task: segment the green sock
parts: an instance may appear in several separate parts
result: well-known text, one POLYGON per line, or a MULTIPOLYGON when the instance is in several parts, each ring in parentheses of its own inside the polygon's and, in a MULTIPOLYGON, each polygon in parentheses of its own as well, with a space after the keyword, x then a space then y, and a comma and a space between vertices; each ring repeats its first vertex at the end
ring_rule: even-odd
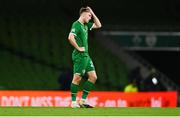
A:
POLYGON ((87 97, 89 93, 89 91, 91 91, 94 85, 93 83, 87 80, 84 85, 82 99, 84 99, 84 101, 87 97))
POLYGON ((78 85, 71 83, 71 88, 70 86, 71 94, 72 101, 76 101, 76 97, 78 90, 79 85, 78 85))

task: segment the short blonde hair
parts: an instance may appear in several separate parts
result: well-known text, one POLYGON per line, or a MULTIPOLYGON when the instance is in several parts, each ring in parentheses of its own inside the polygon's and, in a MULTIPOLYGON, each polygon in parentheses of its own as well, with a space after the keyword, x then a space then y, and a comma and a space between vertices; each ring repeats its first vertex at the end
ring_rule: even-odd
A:
POLYGON ((80 15, 84 12, 90 12, 90 10, 89 9, 85 7, 81 7, 79 11, 79 15, 80 15))

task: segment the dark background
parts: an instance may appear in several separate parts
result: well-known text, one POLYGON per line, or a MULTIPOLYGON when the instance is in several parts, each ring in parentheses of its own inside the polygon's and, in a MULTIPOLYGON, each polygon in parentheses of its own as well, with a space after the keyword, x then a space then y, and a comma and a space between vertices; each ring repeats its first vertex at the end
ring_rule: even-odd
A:
MULTIPOLYGON (((64 36, 68 35, 68 32, 73 21, 77 20, 78 17, 79 7, 89 5, 95 12, 100 19, 103 25, 102 30, 107 30, 130 31, 154 31, 161 32, 159 31, 175 32, 179 32, 180 28, 180 13, 179 15, 180 7, 180 0, 158 0, 154 1, 150 0, 138 0, 134 1, 130 0, 106 0, 102 1, 98 0, 80 0, 82 1, 76 0, 0 0, 0 17, 6 21, 7 25, 10 25, 12 20, 17 21, 17 24, 21 23, 21 19, 28 21, 27 26, 31 24, 31 22, 36 21, 40 23, 44 20, 47 20, 47 25, 51 24, 53 20, 59 20, 64 21, 63 26, 66 27, 60 30, 65 31, 64 36)), ((143 57, 158 69, 172 79, 175 83, 180 84, 180 79, 179 81, 180 76, 179 71, 180 73, 180 51, 146 51, 133 51, 143 57)))

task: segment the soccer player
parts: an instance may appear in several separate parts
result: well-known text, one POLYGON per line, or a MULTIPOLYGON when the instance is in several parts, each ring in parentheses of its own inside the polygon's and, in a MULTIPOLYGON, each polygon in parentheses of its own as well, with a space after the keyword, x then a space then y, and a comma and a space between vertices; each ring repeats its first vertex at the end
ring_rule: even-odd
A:
POLYGON ((97 77, 96 73, 95 68, 91 59, 88 53, 88 31, 93 29, 96 28, 100 28, 101 26, 101 24, 99 20, 93 11, 90 7, 82 7, 79 12, 80 16, 79 19, 72 24, 72 27, 68 37, 68 39, 70 43, 74 48, 74 50, 72 54, 73 66, 73 79, 70 87, 72 100, 71 107, 74 108, 80 107, 85 108, 92 108, 92 106, 91 106, 86 103, 86 99, 93 86, 96 81, 97 77), (86 72, 88 76, 88 80, 85 83, 83 88, 83 92, 81 100, 79 101, 79 105, 76 101, 76 97, 78 90, 79 84, 81 80, 82 77, 86 72), (92 18, 92 22, 90 21, 92 18))

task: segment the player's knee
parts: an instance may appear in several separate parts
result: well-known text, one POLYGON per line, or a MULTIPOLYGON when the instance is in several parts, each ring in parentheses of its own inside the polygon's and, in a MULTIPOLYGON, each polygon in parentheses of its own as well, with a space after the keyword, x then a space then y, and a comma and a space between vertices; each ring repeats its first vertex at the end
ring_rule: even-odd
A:
POLYGON ((81 79, 82 78, 78 75, 74 75, 72 82, 73 83, 78 85, 80 83, 81 79))
POLYGON ((88 78, 90 79, 88 80, 94 83, 96 82, 97 78, 97 76, 96 75, 92 75, 88 78))
POLYGON ((96 82, 97 79, 97 76, 95 75, 94 74, 93 78, 96 82))

